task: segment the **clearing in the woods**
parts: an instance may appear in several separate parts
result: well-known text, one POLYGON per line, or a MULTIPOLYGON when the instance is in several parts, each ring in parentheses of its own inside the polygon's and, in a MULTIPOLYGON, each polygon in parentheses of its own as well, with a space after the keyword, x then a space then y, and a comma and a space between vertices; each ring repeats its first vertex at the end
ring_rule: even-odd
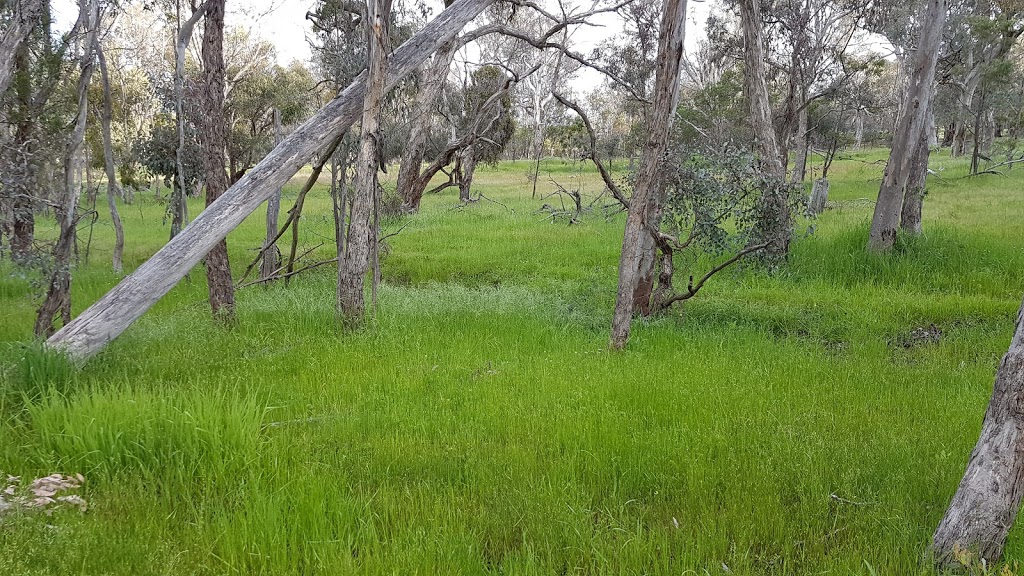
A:
MULTIPOLYGON (((831 172, 831 207, 794 246, 789 264, 774 276, 747 265, 720 274, 694 299, 665 317, 637 323, 626 352, 607 349, 624 217, 604 218, 601 200, 573 226, 537 210, 545 203, 561 208, 559 197, 531 199, 525 161, 480 168, 473 182, 486 199, 461 207, 450 192, 425 198, 422 214, 387 222, 378 310, 358 334, 339 331, 334 310, 336 271, 330 265, 272 286, 239 290, 237 328, 220 329, 210 321, 203 270, 198 269, 80 372, 20 343, 30 340, 35 306, 28 280, 0 274, 0 473, 29 477, 82 473, 88 513, 60 509, 52 515, 0 511, 0 574, 313 574, 577 574, 911 574, 932 570, 921 557, 960 479, 978 433, 999 358, 1006 351, 1024 282, 1024 169, 966 179, 967 162, 933 154, 923 237, 902 242, 891 255, 870 255, 864 247, 886 151, 870 151, 837 161, 831 172)), ((73 299, 76 314, 117 283, 108 263, 114 236, 102 209, 93 228, 82 225, 73 299)), ((143 192, 123 210, 129 271, 165 243, 164 203, 143 192)), ((322 185, 305 201, 303 246, 328 259, 334 248, 329 195, 322 185)), ((592 196, 602 188, 592 169, 552 159, 541 170, 543 194, 552 191, 549 177, 592 196)), ((255 255, 265 229, 261 209, 228 237, 236 278, 255 255)), ((1013 530, 1004 559, 1024 561, 1024 537, 1013 530)), ((285 189, 283 210, 290 206, 300 182, 285 189)))

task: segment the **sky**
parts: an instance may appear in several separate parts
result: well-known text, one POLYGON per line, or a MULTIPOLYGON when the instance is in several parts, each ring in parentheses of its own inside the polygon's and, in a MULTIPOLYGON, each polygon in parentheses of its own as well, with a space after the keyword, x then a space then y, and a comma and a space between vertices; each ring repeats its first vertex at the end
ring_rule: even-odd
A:
MULTIPOLYGON (((247 2, 228 0, 227 5, 226 23, 227 27, 240 26, 247 28, 254 37, 262 38, 275 46, 279 63, 285 65, 294 60, 308 61, 311 56, 307 35, 311 34, 310 22, 304 16, 316 5, 316 0, 251 0, 247 2)), ((572 33, 573 48, 580 53, 588 53, 596 44, 622 30, 616 15, 602 14, 593 19, 596 26, 580 27, 572 33)), ((688 51, 692 50, 703 33, 703 26, 710 9, 707 1, 691 0, 688 4, 687 32, 685 43, 688 51)), ((53 4, 57 30, 67 29, 77 16, 78 6, 76 0, 54 0, 53 4)), ((573 83, 577 89, 585 92, 601 83, 600 73, 590 70, 582 70, 573 83)), ((542 0, 550 6, 556 6, 552 0, 542 0)), ((427 0, 441 7, 440 0, 427 0)))

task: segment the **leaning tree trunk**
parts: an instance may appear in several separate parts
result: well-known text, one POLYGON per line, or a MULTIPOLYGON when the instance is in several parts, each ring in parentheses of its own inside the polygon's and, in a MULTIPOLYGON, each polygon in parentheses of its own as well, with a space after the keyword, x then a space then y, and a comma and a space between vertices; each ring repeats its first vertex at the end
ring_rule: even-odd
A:
POLYGON ((97 44, 99 23, 99 0, 79 0, 80 12, 87 15, 84 19, 86 33, 82 43, 82 54, 79 61, 80 73, 77 88, 77 113, 75 123, 68 140, 64 161, 64 192, 63 204, 58 214, 60 233, 54 251, 53 269, 48 280, 46 295, 38 311, 34 331, 37 337, 48 337, 53 334, 55 323, 59 314, 65 329, 71 321, 71 258, 75 240, 77 218, 76 214, 79 194, 75 177, 76 158, 79 150, 84 142, 88 111, 88 90, 93 70, 94 56, 97 44))
POLYGON ((115 242, 112 257, 112 265, 115 272, 121 273, 123 269, 124 232, 122 222, 117 207, 116 198, 124 194, 118 190, 119 186, 116 178, 111 135, 112 109, 112 98, 105 55, 101 47, 97 46, 97 58, 101 74, 103 93, 103 107, 101 117, 104 159, 107 182, 107 203, 115 233, 115 242))
MULTIPOLYGON (((348 129, 359 116, 365 90, 364 73, 334 99, 288 136, 280 144, 178 235, 159 250, 146 262, 72 322, 48 340, 47 345, 63 350, 75 359, 87 359, 119 335, 165 294, 214 246, 286 182, 328 142, 348 129)), ((393 88, 442 44, 451 38, 496 0, 458 0, 424 27, 392 54, 386 89, 393 88)))
MULTIPOLYGON (((766 78, 764 44, 760 0, 740 0, 741 24, 744 36, 744 62, 746 69, 744 88, 750 110, 750 119, 762 168, 781 183, 785 181, 785 169, 780 148, 773 125, 766 78)), ((788 196, 783 186, 773 186, 761 196, 757 229, 757 243, 768 242, 768 246, 761 254, 770 263, 777 263, 785 259, 788 253, 793 224, 789 211, 788 196)))
POLYGON ((903 113, 897 123, 891 151, 875 207, 868 244, 868 249, 876 251, 887 251, 893 247, 900 221, 905 191, 910 175, 915 149, 926 127, 928 111, 947 8, 947 0, 928 0, 918 49, 914 57, 914 66, 910 76, 906 105, 903 113))
POLYGON ((964 476, 950 505, 933 536, 932 547, 938 560, 950 563, 955 549, 975 551, 987 562, 997 561, 1001 555, 1007 534, 1012 527, 1024 494, 1024 374, 1024 303, 1018 313, 1015 333, 1009 348, 998 369, 991 398, 983 422, 979 439, 970 457, 964 476))
POLYGON ((928 161, 930 153, 929 140, 929 133, 923 132, 915 149, 911 167, 911 172, 907 185, 902 208, 900 224, 902 230, 907 233, 917 235, 922 233, 923 200, 926 193, 926 185, 928 169, 928 161))
MULTIPOLYGON (((653 251, 646 248, 645 241, 653 245, 652 233, 660 224, 661 208, 665 194, 662 184, 662 161, 668 146, 669 136, 679 95, 680 74, 686 14, 686 0, 666 0, 663 9, 660 32, 652 110, 649 119, 649 129, 627 216, 619 266, 617 295, 611 334, 611 346, 618 349, 623 348, 628 340, 635 308, 637 289, 645 279, 644 258, 647 254, 653 257, 653 251)), ((652 292, 647 289, 648 301, 652 292)), ((653 266, 649 269, 653 275, 653 266)))
POLYGON ((4 94, 9 86, 14 73, 15 55, 34 27, 38 24, 46 3, 42 0, 17 0, 13 3, 13 12, 8 25, 0 39, 0 95, 4 94))
POLYGON ((426 141, 433 119, 435 106, 441 94, 459 43, 453 40, 441 47, 423 71, 420 87, 413 112, 413 123, 408 144, 402 158, 396 185, 396 192, 403 202, 403 210, 410 212, 419 211, 423 188, 416 186, 424 158, 426 141))
MULTIPOLYGON (((203 32, 202 60, 203 64, 202 104, 204 110, 201 133, 204 174, 206 185, 206 203, 207 209, 221 196, 228 186, 224 155, 227 140, 224 110, 225 78, 225 66, 223 52, 225 0, 208 0, 203 32)), ((210 307, 215 319, 225 324, 232 324, 235 320, 234 288, 231 273, 226 239, 222 238, 206 255, 206 267, 210 307)))
POLYGON ((373 245, 378 241, 376 228, 372 221, 376 198, 381 154, 379 136, 381 107, 385 93, 388 22, 391 4, 391 0, 374 0, 369 5, 369 18, 371 25, 367 86, 362 112, 360 146, 357 160, 351 217, 347 237, 345 259, 338 265, 337 306, 339 317, 347 327, 358 327, 362 322, 365 308, 364 295, 364 284, 373 245))

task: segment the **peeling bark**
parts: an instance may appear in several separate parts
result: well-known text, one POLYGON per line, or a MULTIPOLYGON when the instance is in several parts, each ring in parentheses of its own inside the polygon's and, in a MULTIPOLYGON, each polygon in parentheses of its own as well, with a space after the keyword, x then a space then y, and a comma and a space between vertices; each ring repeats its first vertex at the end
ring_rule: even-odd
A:
MULTIPOLYGON (((202 49, 203 69, 203 113, 201 136, 203 151, 203 163, 206 186, 206 205, 208 209, 223 193, 229 186, 224 157, 227 138, 224 112, 225 70, 223 51, 225 0, 207 0, 202 49)), ((214 318, 225 324, 233 324, 235 320, 234 286, 232 280, 226 239, 222 238, 207 254, 206 261, 209 301, 214 318)))
POLYGON ((344 261, 338 261, 337 308, 339 318, 346 327, 354 328, 362 325, 365 309, 365 279, 370 263, 372 248, 376 244, 378 231, 372 221, 377 196, 378 172, 381 166, 379 133, 381 108, 385 93, 388 29, 387 24, 391 7, 391 0, 373 0, 368 5, 371 32, 369 38, 367 88, 362 110, 360 148, 356 163, 356 173, 353 191, 353 200, 344 261))
POLYGON ((621 349, 626 345, 630 333, 632 318, 638 303, 636 299, 639 286, 647 295, 646 307, 650 307, 651 288, 647 286, 647 282, 653 283, 653 264, 646 266, 644 258, 654 259, 653 236, 660 224, 661 210, 665 194, 662 184, 661 164, 668 146, 668 140, 679 95, 679 85, 685 28, 686 0, 666 0, 663 9, 660 32, 653 105, 649 118, 649 129, 627 217, 619 266, 617 296, 611 334, 611 347, 621 349))
POLYGON ((1006 537, 1014 522, 1024 494, 1024 303, 1018 313, 1015 333, 1008 350, 1000 363, 978 441, 970 456, 965 473, 945 515, 933 535, 932 548, 937 560, 950 564, 955 550, 973 551, 989 563, 997 561, 1002 553, 1006 537))

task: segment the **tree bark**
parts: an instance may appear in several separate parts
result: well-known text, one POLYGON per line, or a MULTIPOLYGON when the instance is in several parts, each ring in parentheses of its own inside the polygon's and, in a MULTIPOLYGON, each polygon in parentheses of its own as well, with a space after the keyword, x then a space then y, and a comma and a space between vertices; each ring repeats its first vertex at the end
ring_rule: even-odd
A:
POLYGON ((928 169, 928 161, 930 153, 929 140, 929 135, 926 131, 921 137, 914 151, 914 155, 911 165, 911 172, 908 182, 901 212, 901 219, 900 223, 901 229, 910 234, 918 235, 922 233, 923 200, 926 193, 926 185, 928 169))
MULTIPOLYGON (((72 322, 48 340, 48 346, 61 349, 74 358, 87 359, 119 335, 165 294, 214 246, 286 182, 330 140, 348 129, 359 116, 365 89, 365 73, 298 128, 177 236, 146 262, 72 322)), ((386 88, 393 88, 443 43, 451 38, 496 0, 458 0, 424 27, 392 54, 386 88)))
MULTIPOLYGON (((261 279, 267 279, 272 277, 281 265, 281 252, 277 247, 274 240, 278 235, 278 224, 282 193, 280 188, 267 200, 267 206, 265 226, 266 237, 263 248, 263 258, 260 269, 261 279)), ((281 143, 281 132, 280 111, 275 107, 273 111, 273 117, 275 136, 275 147, 281 143)))
POLYGON ((413 112, 413 124, 410 135, 410 141, 403 154, 396 185, 396 192, 403 201, 403 210, 409 212, 418 212, 422 196, 422 188, 416 193, 417 188, 416 183, 419 177, 424 157, 426 140, 433 120, 434 108, 441 93, 459 44, 453 40, 442 46, 423 70, 420 87, 413 112))
POLYGON ((796 151, 796 156, 790 178, 790 181, 795 184, 803 182, 805 178, 809 144, 808 140, 809 124, 809 108, 805 105, 798 113, 798 125, 796 134, 794 140, 796 151))
POLYGON ((462 151, 461 156, 458 185, 460 196, 460 202, 465 203, 471 202, 471 188, 477 162, 475 155, 475 147, 471 145, 462 151))
MULTIPOLYGON (((632 317, 637 306, 637 290, 646 280, 645 273, 653 274, 653 265, 646 267, 644 257, 655 258, 654 250, 646 247, 653 244, 653 233, 660 224, 661 209, 665 195, 661 167, 667 147, 679 94, 680 74, 685 30, 686 0, 665 0, 660 29, 653 105, 649 119, 649 129, 627 217, 619 266, 617 295, 611 334, 611 346, 619 350, 626 345, 630 333, 632 317)), ((648 309, 651 290, 646 288, 648 309)))
MULTIPOLYGON (((206 187, 206 205, 208 209, 229 187, 224 156, 227 141, 224 111, 225 77, 225 66, 223 52, 225 0, 209 0, 205 3, 206 11, 204 24, 202 53, 203 67, 202 102, 204 110, 201 133, 203 152, 203 164, 206 187)), ((206 270, 210 305, 214 319, 224 324, 233 324, 235 320, 234 286, 232 280, 226 238, 222 239, 211 248, 206 257, 206 270)))
POLYGON ((811 197, 808 206, 808 213, 812 216, 817 216, 824 212, 827 203, 828 195, 830 188, 830 183, 826 177, 822 177, 814 182, 811 197))
POLYGON ((32 159, 35 149, 35 139, 36 120, 32 104, 32 89, 29 79, 29 52, 27 46, 21 45, 15 55, 15 64, 19 77, 15 87, 18 116, 12 146, 8 153, 13 156, 12 165, 17 166, 7 184, 5 192, 13 196, 11 212, 12 221, 10 242, 12 258, 15 262, 25 263, 31 260, 33 253, 35 214, 32 181, 34 177, 32 166, 32 159))
MULTIPOLYGON (((764 170, 780 182, 786 182, 785 164, 773 125, 766 78, 764 44, 760 0, 740 0, 739 4, 744 40, 744 61, 746 72, 744 79, 744 89, 750 109, 750 119, 761 164, 764 170)), ((763 257, 771 263, 777 263, 787 257, 793 224, 789 212, 788 197, 780 185, 764 193, 760 200, 761 206, 757 231, 758 241, 770 243, 762 253, 763 257)))
POLYGON ((368 5, 371 30, 369 39, 367 88, 363 104, 359 155, 357 159, 351 216, 347 236, 345 259, 338 262, 337 309, 341 321, 346 327, 355 328, 362 324, 365 309, 364 286, 373 245, 377 242, 377 230, 372 222, 378 183, 377 175, 380 168, 380 117, 386 81, 388 28, 391 0, 373 0, 368 5))
POLYGON ((54 258, 53 269, 48 280, 46 295, 38 311, 34 331, 37 337, 48 337, 53 334, 56 320, 59 314, 63 325, 67 327, 71 320, 71 256, 75 241, 79 192, 75 176, 76 157, 84 141, 88 112, 88 90, 94 66, 94 57, 97 44, 99 23, 99 0, 79 0, 80 12, 87 15, 84 21, 86 30, 79 62, 80 71, 76 94, 77 98, 77 112, 74 126, 69 136, 64 159, 64 190, 61 210, 57 214, 60 226, 60 233, 53 254, 54 258))
POLYGON ((945 515, 933 535, 932 547, 936 558, 942 562, 950 562, 956 548, 974 551, 988 562, 995 562, 1001 556, 1006 537, 1015 520, 1024 494, 1024 303, 1018 313, 1015 333, 996 375, 993 391, 983 422, 979 439, 971 455, 963 478, 945 515))
POLYGON ((183 100, 185 64, 186 51, 191 41, 194 26, 204 14, 210 2, 204 2, 195 11, 179 28, 175 46, 175 82, 174 86, 175 94, 176 126, 178 138, 176 153, 177 188, 172 188, 171 201, 172 220, 169 238, 173 239, 184 227, 187 216, 187 189, 184 170, 185 138, 183 100))
POLYGON ((46 3, 42 0, 15 0, 13 4, 14 11, 7 28, 0 37, 0 95, 4 94, 9 86, 14 73, 15 63, 15 55, 34 27, 38 24, 46 3))
POLYGON ((111 129, 112 115, 112 98, 107 65, 104 52, 101 47, 97 46, 97 58, 101 74, 103 94, 103 107, 101 117, 104 159, 107 182, 107 203, 115 233, 115 242, 112 257, 112 265, 115 272, 121 273, 123 269, 124 232, 122 223, 117 207, 116 198, 123 195, 118 189, 112 145, 111 129))
POLYGON ((901 215, 905 190, 909 179, 915 149, 926 127, 928 111, 947 8, 947 0, 928 0, 920 40, 914 59, 914 64, 907 93, 907 103, 897 124, 891 151, 875 207, 867 249, 875 251, 887 251, 893 247, 901 215))

